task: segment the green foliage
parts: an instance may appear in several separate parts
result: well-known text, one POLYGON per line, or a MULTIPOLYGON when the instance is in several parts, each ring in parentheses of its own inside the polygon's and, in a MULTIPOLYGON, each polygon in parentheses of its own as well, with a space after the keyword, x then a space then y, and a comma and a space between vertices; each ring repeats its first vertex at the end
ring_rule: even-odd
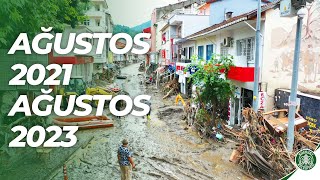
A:
POLYGON ((64 29, 64 24, 68 24, 74 27, 80 22, 81 22, 86 18, 85 14, 85 10, 88 5, 89 0, 9 0, 0 0, 1 5, 0 14, 0 48, 6 48, 12 45, 16 38, 20 33, 25 32, 31 37, 40 32, 41 32, 41 27, 53 27, 55 32, 60 32, 64 29))
POLYGON ((122 25, 115 25, 113 28, 113 32, 114 34, 121 33, 126 33, 130 35, 132 37, 133 37, 139 33, 139 32, 136 31, 129 27, 122 25))
POLYGON ((142 32, 142 30, 151 26, 151 20, 148 21, 143 23, 139 25, 132 27, 131 29, 138 32, 142 32))
POLYGON ((205 123, 207 120, 208 112, 204 109, 199 109, 196 115, 197 122, 201 125, 205 123))
POLYGON ((200 88, 200 98, 203 103, 208 104, 206 103, 215 104, 219 104, 219 102, 226 101, 232 96, 234 88, 231 82, 226 78, 231 66, 233 66, 233 56, 222 56, 213 54, 211 60, 206 63, 202 60, 196 60, 197 57, 193 57, 192 64, 188 66, 196 67, 197 70, 195 74, 192 75, 192 82, 200 88), (221 73, 222 70, 225 73, 221 73))

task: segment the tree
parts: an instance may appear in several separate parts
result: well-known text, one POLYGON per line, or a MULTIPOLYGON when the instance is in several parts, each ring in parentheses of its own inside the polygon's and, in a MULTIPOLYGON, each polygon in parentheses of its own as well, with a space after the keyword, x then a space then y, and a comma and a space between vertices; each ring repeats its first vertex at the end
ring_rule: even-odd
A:
POLYGON ((0 0, 1 5, 0 16, 0 48, 6 48, 10 47, 18 35, 22 32, 26 32, 31 37, 40 32, 41 32, 41 27, 53 27, 55 32, 62 32, 66 24, 70 25, 74 28, 78 23, 83 21, 86 17, 84 13, 85 13, 86 8, 89 4, 89 0, 9 0, 11 1, 4 0, 0 0))
POLYGON ((123 25, 115 25, 113 28, 113 32, 114 34, 121 33, 126 33, 130 35, 132 37, 133 37, 139 33, 140 32, 138 32, 131 28, 123 25))
POLYGON ((213 55, 210 61, 205 64, 201 60, 197 63, 193 63, 187 68, 195 68, 196 72, 191 76, 192 82, 198 87, 199 91, 197 91, 197 96, 198 94, 197 100, 200 104, 202 113, 206 111, 205 106, 208 104, 212 105, 210 109, 211 113, 207 112, 203 114, 211 114, 211 117, 206 116, 206 121, 211 121, 209 122, 211 125, 215 125, 215 120, 220 118, 224 113, 228 101, 233 94, 234 88, 230 80, 226 79, 231 66, 233 66, 233 56, 227 56, 213 55))

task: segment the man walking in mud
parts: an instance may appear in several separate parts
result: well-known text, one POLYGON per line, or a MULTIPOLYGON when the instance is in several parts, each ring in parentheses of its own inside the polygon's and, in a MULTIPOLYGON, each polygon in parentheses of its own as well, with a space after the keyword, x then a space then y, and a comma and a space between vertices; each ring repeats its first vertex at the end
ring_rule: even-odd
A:
POLYGON ((135 164, 134 164, 132 156, 132 152, 129 151, 128 146, 128 142, 125 138, 122 142, 122 145, 119 147, 118 152, 118 161, 120 166, 121 174, 121 180, 131 180, 131 173, 133 167, 133 169, 135 168, 135 164))

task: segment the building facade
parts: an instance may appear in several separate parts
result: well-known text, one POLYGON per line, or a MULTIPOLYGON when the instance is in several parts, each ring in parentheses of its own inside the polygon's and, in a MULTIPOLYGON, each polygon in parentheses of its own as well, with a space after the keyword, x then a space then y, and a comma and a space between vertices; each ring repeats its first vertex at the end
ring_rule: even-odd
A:
MULTIPOLYGON (((190 43, 194 44, 195 51, 200 59, 210 59, 211 52, 223 55, 233 55, 235 67, 231 68, 228 77, 236 87, 234 99, 230 100, 229 107, 229 121, 231 125, 240 124, 242 119, 242 109, 246 107, 251 107, 253 99, 253 87, 254 73, 255 51, 256 51, 255 42, 256 9, 243 13, 239 12, 241 5, 239 6, 235 17, 233 13, 223 11, 224 15, 220 15, 220 19, 224 17, 222 21, 187 37, 183 44, 190 43)), ((260 48, 261 52, 260 62, 259 85, 259 109, 263 111, 270 111, 276 108, 288 108, 284 102, 288 102, 288 93, 291 87, 293 55, 295 42, 296 24, 296 17, 280 17, 279 0, 272 3, 264 3, 262 6, 262 13, 261 32, 262 40, 260 48)), ((299 96, 301 100, 300 114, 309 121, 309 127, 318 129, 320 124, 320 118, 319 113, 312 113, 320 104, 319 96, 320 92, 319 66, 320 52, 318 42, 320 38, 318 34, 320 34, 319 2, 315 2, 306 6, 308 13, 304 21, 299 73, 299 96), (308 104, 313 104, 313 106, 308 106, 308 104)), ((229 9, 231 0, 211 2, 211 15, 210 21, 216 20, 219 16, 214 14, 220 12, 221 9, 229 9), (224 1, 227 7, 222 6, 224 1), (213 9, 213 6, 220 9, 213 9), (220 3, 219 7, 216 3, 220 3)), ((257 4, 256 1, 249 1, 242 6, 249 8, 257 4)), ((244 7, 243 10, 249 10, 244 7)))
MULTIPOLYGON (((92 51, 86 55, 82 55, 80 56, 72 52, 65 55, 61 55, 55 52, 52 53, 51 62, 49 63, 62 64, 73 64, 73 67, 71 77, 79 77, 83 78, 84 81, 89 84, 92 82, 93 78, 93 66, 95 50, 94 45, 92 40, 89 41, 93 47, 92 51)), ((89 28, 84 25, 79 25, 74 28, 70 26, 66 26, 63 32, 63 37, 61 41, 61 47, 65 47, 70 46, 70 43, 68 43, 69 39, 71 33, 76 33, 74 34, 78 35, 82 33, 93 33, 89 28)), ((82 47, 76 44, 74 48, 78 48, 81 49, 82 47)), ((60 77, 61 79, 64 77, 60 77)))
POLYGON ((198 6, 202 4, 202 0, 188 0, 186 1, 185 1, 154 9, 151 16, 151 43, 150 58, 150 62, 146 62, 148 66, 150 63, 158 64, 161 57, 162 39, 163 32, 161 32, 161 29, 168 23, 168 19, 175 13, 179 11, 185 11, 185 12, 189 11, 189 13, 196 13, 197 9, 198 6))
MULTIPOLYGON (((87 11, 86 14, 88 18, 82 23, 87 27, 94 33, 112 33, 113 25, 113 24, 111 16, 108 11, 108 6, 106 0, 90 0, 91 4, 91 5, 87 11)), ((105 46, 104 46, 102 54, 94 54, 93 74, 102 73, 104 68, 106 64, 110 61, 112 62, 112 60, 108 60, 108 58, 113 56, 109 56, 109 45, 107 41, 105 46)), ((92 43, 97 46, 98 40, 94 39, 92 43)))

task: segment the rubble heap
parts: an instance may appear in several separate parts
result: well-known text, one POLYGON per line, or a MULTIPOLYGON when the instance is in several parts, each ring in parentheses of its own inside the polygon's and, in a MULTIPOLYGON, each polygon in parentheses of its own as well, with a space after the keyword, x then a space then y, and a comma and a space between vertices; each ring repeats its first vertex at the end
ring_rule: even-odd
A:
POLYGON ((236 138, 238 142, 236 151, 235 149, 230 158, 230 161, 236 162, 242 165, 247 172, 256 176, 259 176, 264 179, 279 179, 287 175, 295 170, 296 166, 294 159, 297 152, 302 149, 307 148, 313 150, 315 150, 320 139, 316 135, 306 131, 300 133, 296 132, 295 137, 294 149, 292 153, 288 153, 286 146, 286 133, 279 135, 273 134, 271 129, 270 131, 267 126, 262 114, 260 113, 256 114, 252 109, 247 109, 245 117, 246 125, 240 130, 234 130, 233 128, 223 125, 223 132, 225 136, 236 138))

